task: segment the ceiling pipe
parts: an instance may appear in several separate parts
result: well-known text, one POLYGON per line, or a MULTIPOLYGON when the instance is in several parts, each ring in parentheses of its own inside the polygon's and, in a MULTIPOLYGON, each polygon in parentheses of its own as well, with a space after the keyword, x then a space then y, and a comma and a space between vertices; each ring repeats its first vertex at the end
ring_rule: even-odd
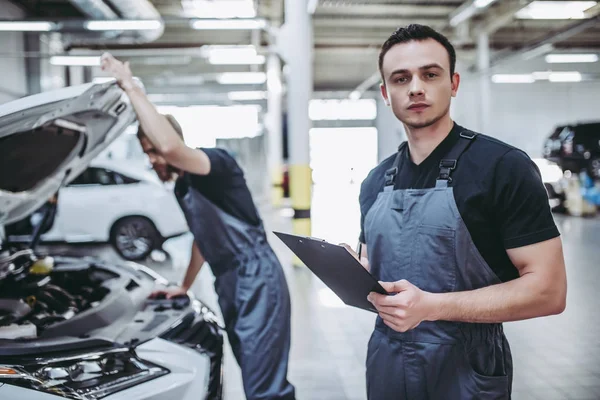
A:
POLYGON ((63 36, 68 48, 75 46, 79 47, 89 45, 137 44, 148 43, 152 42, 161 37, 164 31, 164 24, 161 16, 157 9, 147 0, 110 0, 110 7, 104 0, 69 0, 73 5, 84 13, 87 17, 102 21, 107 20, 115 20, 119 19, 128 20, 137 20, 160 21, 157 29, 121 30, 96 31, 92 32, 88 31, 75 33, 74 32, 66 33, 63 36))

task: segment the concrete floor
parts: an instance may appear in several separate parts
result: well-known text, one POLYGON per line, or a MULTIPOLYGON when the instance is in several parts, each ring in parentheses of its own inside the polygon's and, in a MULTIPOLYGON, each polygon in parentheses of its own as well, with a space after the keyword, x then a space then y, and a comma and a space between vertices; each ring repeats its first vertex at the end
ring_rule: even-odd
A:
MULTIPOLYGON (((600 399, 600 314, 597 307, 600 307, 600 252, 597 247, 600 236, 600 219, 587 219, 572 217, 556 216, 556 221, 562 234, 567 265, 569 290, 567 310, 558 316, 505 324, 505 330, 512 347, 515 373, 513 399, 600 399)), ((289 379, 296 386, 298 399, 358 400, 365 399, 364 363, 367 343, 375 318, 374 314, 346 307, 306 269, 291 267, 291 253, 272 235, 270 240, 284 265, 292 298, 292 321, 293 331, 289 379)), ((167 241, 165 248, 171 257, 164 262, 146 262, 169 279, 180 281, 187 265, 191 240, 189 235, 167 241)), ((244 399, 239 370, 228 347, 226 351, 225 390, 226 400, 244 399)), ((207 304, 218 312, 210 268, 203 268, 192 290, 207 304)), ((273 212, 269 213, 263 210, 263 216, 270 230, 290 230, 290 221, 273 212)), ((96 246, 86 249, 105 258, 118 260, 117 256, 105 246, 96 246)), ((321 218, 325 218, 326 207, 321 209, 321 218)))

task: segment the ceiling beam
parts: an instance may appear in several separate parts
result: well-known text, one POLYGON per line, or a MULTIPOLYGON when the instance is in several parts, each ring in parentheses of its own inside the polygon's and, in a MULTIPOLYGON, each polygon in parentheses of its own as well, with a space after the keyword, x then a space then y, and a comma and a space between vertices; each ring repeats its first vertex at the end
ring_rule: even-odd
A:
POLYGON ((455 27, 463 23, 467 22, 475 16, 485 12, 488 8, 490 6, 498 0, 490 0, 481 2, 480 0, 467 0, 452 12, 450 14, 448 20, 450 26, 455 27))
POLYGON ((399 4, 395 5, 375 4, 351 4, 351 5, 328 2, 318 5, 316 12, 318 16, 328 16, 332 15, 337 16, 342 15, 366 17, 380 16, 391 17, 401 17, 405 18, 414 17, 435 17, 444 18, 456 8, 454 6, 442 5, 417 5, 399 4))
POLYGON ((347 27, 351 29, 360 29, 365 28, 382 30, 380 29, 393 29, 411 24, 416 24, 429 25, 433 27, 439 27, 444 26, 447 22, 446 17, 438 18, 377 18, 345 17, 341 16, 333 17, 324 17, 316 14, 313 19, 313 24, 315 28, 340 27, 347 27))
POLYGON ((533 2, 532 0, 528 0, 522 1, 518 0, 516 1, 505 1, 498 5, 498 7, 485 16, 485 18, 475 27, 475 31, 489 34, 490 35, 507 25, 513 21, 515 13, 533 2))
MULTIPOLYGON (((490 69, 518 60, 537 56, 552 49, 552 44, 559 42, 564 41, 590 28, 597 26, 600 22, 600 14, 597 13, 594 17, 577 22, 566 27, 558 31, 552 33, 543 38, 527 44, 517 51, 513 52, 512 51, 500 52, 493 58, 490 65, 490 69)), ((472 71, 477 66, 471 66, 472 71)))

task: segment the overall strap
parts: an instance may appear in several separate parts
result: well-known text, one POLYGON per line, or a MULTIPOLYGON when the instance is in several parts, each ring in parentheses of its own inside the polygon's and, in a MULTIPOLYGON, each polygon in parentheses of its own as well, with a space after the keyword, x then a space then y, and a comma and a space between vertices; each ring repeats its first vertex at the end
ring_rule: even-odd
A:
POLYGON ((406 141, 399 145, 398 149, 392 168, 388 169, 385 174, 385 187, 394 186, 396 178, 398 174, 399 167, 402 155, 407 144, 406 141))
POLYGON ((476 138, 477 134, 467 130, 465 130, 460 133, 460 138, 458 142, 440 162, 439 167, 440 171, 436 183, 436 187, 445 187, 452 182, 451 172, 456 168, 458 160, 461 156, 476 138))

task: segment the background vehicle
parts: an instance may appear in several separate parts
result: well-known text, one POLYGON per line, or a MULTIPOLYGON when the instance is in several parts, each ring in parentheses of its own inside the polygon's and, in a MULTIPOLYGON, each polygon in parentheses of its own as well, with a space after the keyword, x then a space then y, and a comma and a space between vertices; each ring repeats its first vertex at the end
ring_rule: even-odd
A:
POLYGON ((547 192, 552 209, 556 212, 565 212, 565 183, 563 177, 563 172, 559 166, 554 162, 540 158, 535 158, 534 161, 540 171, 541 177, 547 192))
POLYGON ((554 131, 546 141, 544 145, 543 154, 545 158, 558 164, 563 171, 569 170, 573 173, 578 173, 585 169, 595 178, 600 178, 600 122, 591 122, 571 125, 564 125, 556 127, 554 131))
MULTIPOLYGON (((0 106, 0 399, 40 400, 54 398, 120 400, 220 399, 222 390, 223 331, 213 312, 190 294, 168 300, 164 298, 149 299, 149 295, 158 288, 170 285, 165 279, 144 266, 130 262, 121 264, 106 262, 89 257, 61 257, 36 252, 36 245, 56 206, 49 198, 85 171, 92 159, 129 125, 135 117, 126 97, 115 84, 87 84, 33 96, 0 106), (30 243, 8 243, 3 236, 3 226, 24 219, 44 204, 44 211, 33 227, 30 243)), ((80 221, 85 224, 90 215, 81 214, 80 221)))
MULTIPOLYGON (((600 205, 600 188, 598 184, 600 180, 600 122, 590 122, 577 124, 557 126, 544 145, 544 158, 551 162, 555 162, 569 179, 563 178, 560 183, 564 193, 555 193, 557 197, 565 204, 558 209, 577 215, 594 215, 596 206, 600 205)), ((550 195, 553 189, 547 187, 550 195)))
MULTIPOLYGON (((188 228, 184 217, 170 186, 163 184, 153 172, 140 163, 102 159, 95 159, 86 170, 65 187, 60 189, 57 212, 52 223, 45 227, 41 238, 42 242, 62 242, 73 243, 96 242, 110 242, 121 257, 127 260, 141 260, 147 257, 152 250, 160 248, 164 241, 187 232, 188 228)), ((44 206, 30 216, 7 227, 7 233, 11 242, 25 242, 31 239, 32 225, 44 211, 44 206)))

